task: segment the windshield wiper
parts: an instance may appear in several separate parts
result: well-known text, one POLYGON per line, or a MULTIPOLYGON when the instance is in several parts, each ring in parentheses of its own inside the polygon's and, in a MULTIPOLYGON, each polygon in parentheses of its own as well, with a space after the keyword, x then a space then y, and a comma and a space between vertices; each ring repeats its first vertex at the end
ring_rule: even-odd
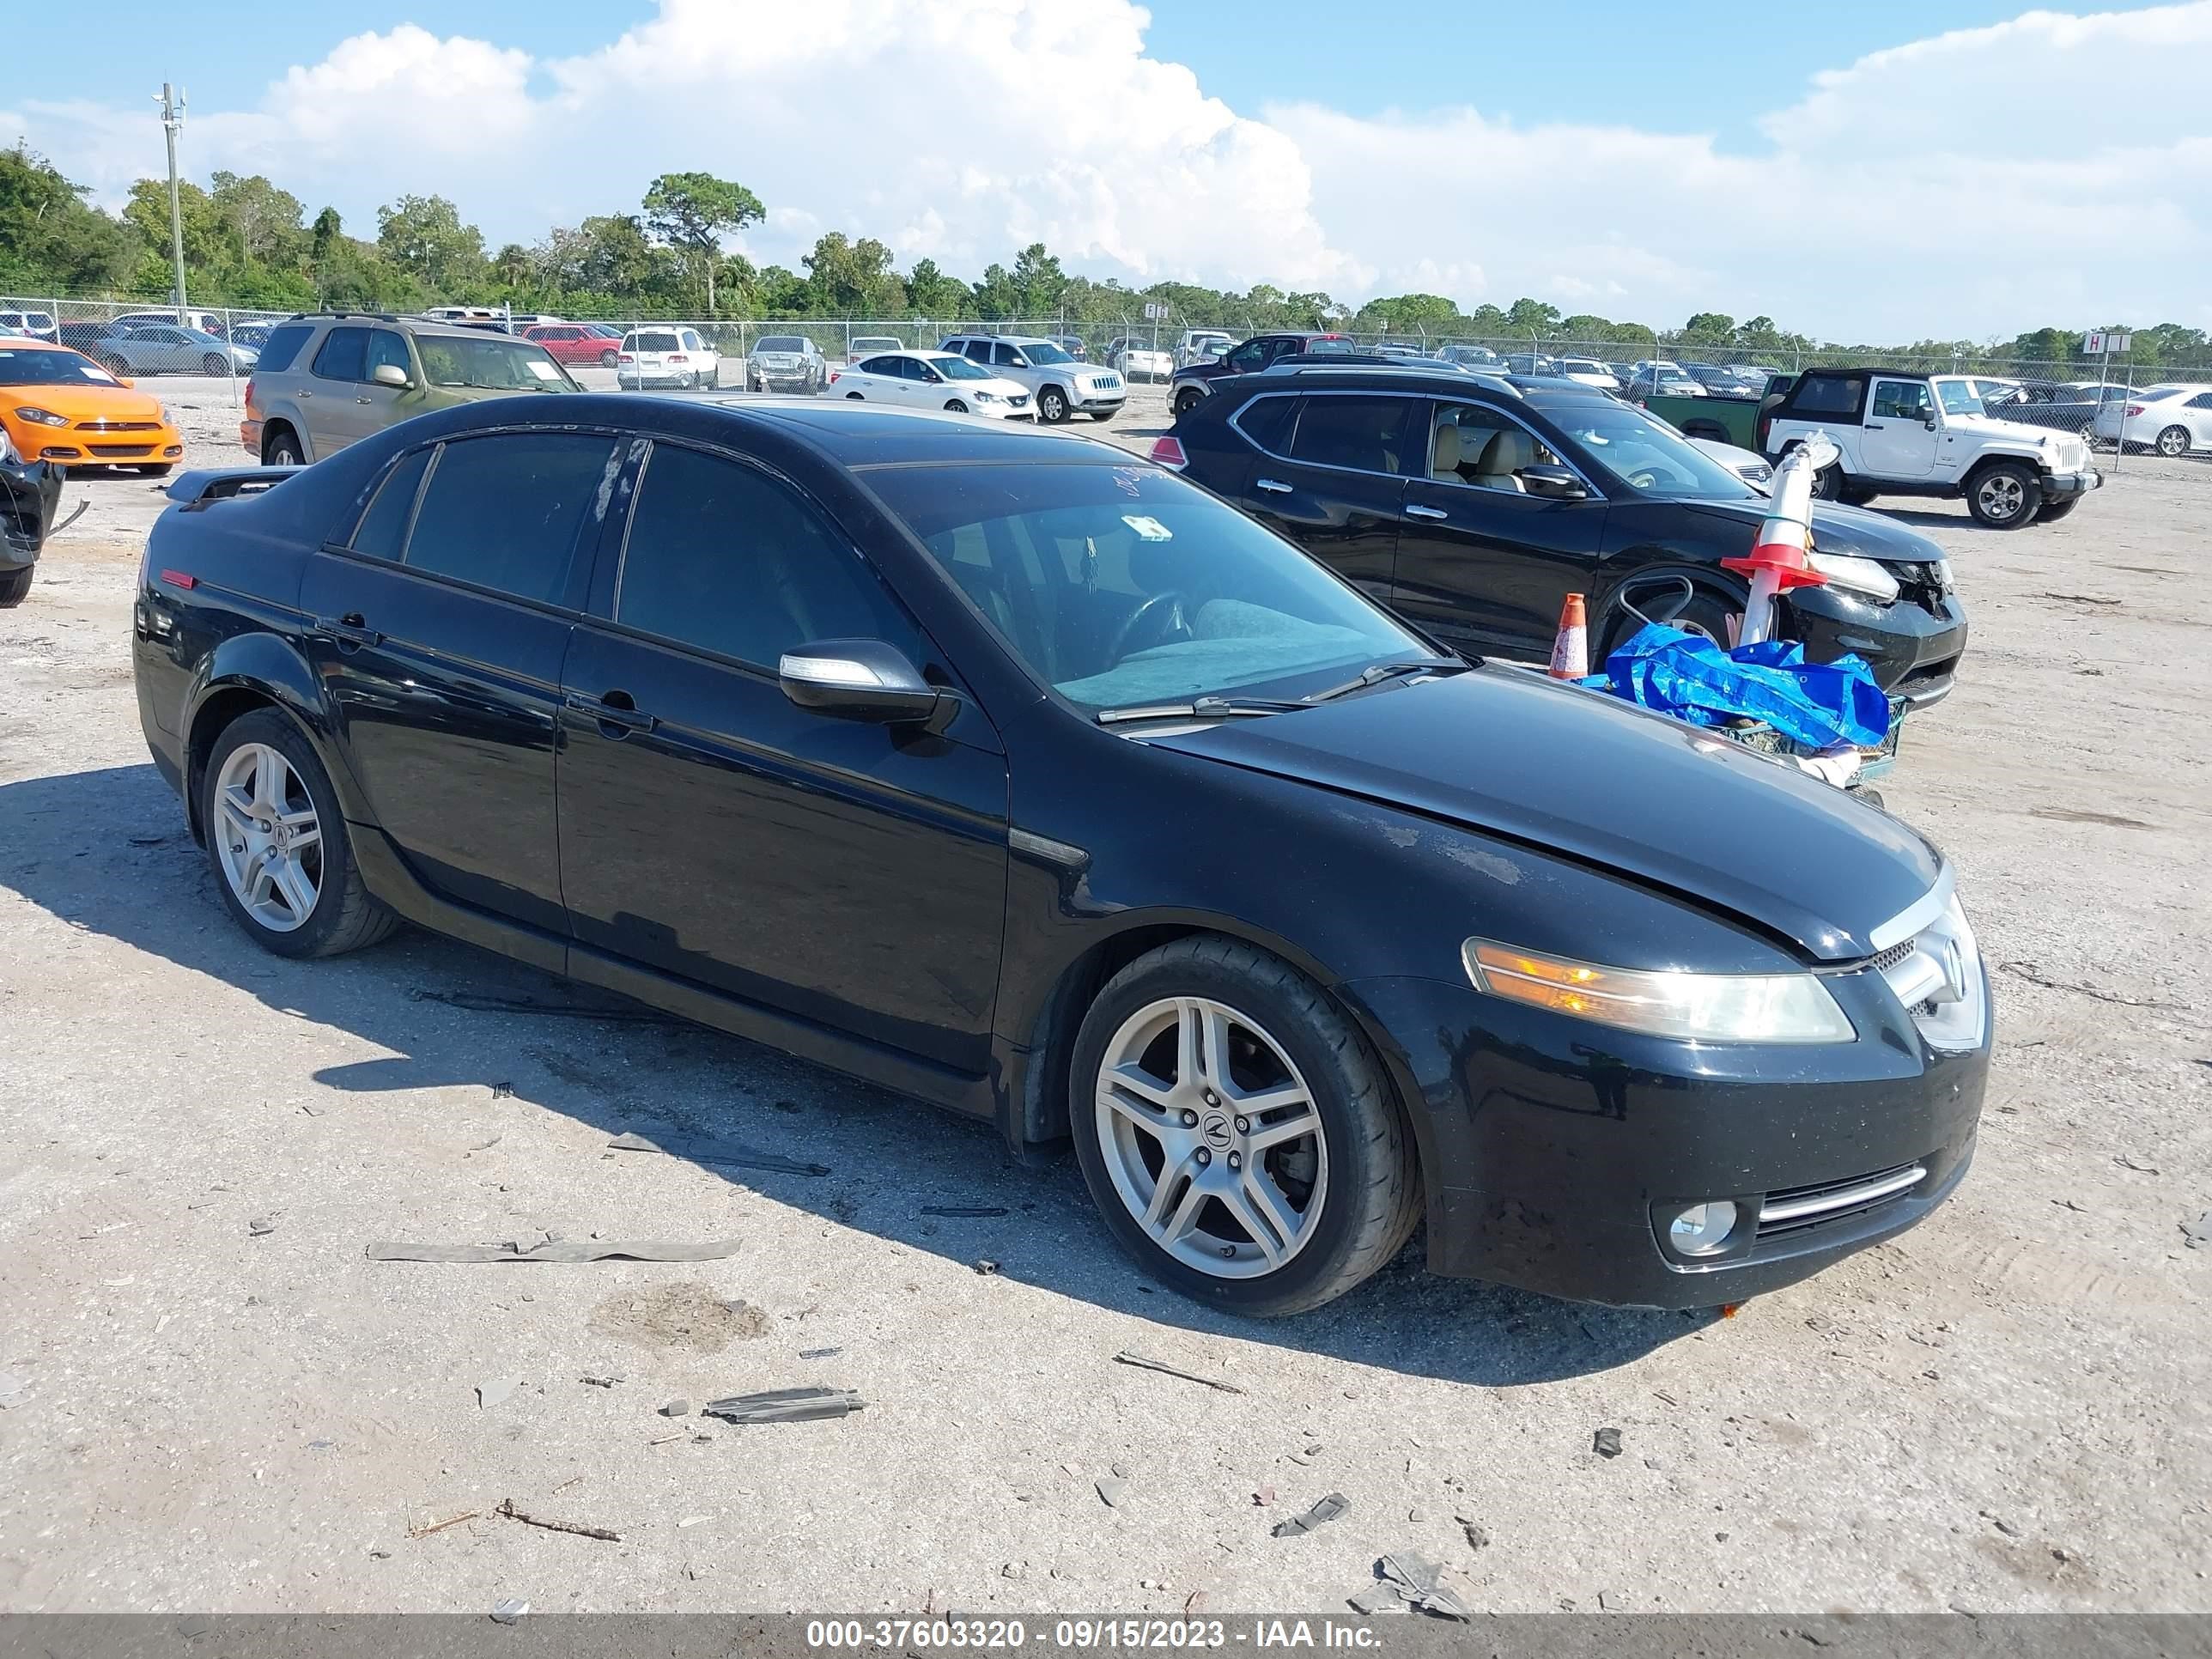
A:
POLYGON ((1457 672, 1471 665, 1464 659, 1437 658, 1382 663, 1371 665, 1354 679, 1308 696, 1303 702, 1307 705, 1322 702, 1349 693, 1375 686, 1390 679, 1419 672, 1457 672))
POLYGON ((1135 721, 1176 719, 1255 716, 1297 711, 1308 706, 1305 702, 1260 699, 1231 699, 1217 696, 1202 696, 1187 702, 1146 705, 1103 710, 1093 718, 1102 726, 1135 721))

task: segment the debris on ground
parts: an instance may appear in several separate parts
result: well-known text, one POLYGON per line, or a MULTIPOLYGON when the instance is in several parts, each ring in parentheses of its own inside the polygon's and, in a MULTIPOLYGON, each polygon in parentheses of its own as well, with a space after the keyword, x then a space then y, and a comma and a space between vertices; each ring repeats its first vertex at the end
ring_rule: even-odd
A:
POLYGON ((1272 1535, 1279 1539, 1306 1534, 1347 1512, 1350 1507, 1348 1500, 1341 1492, 1333 1492, 1322 1498, 1306 1511, 1278 1522, 1271 1530, 1272 1535))
POLYGON ((264 1217, 249 1219, 248 1225, 249 1237, 258 1237, 268 1236, 275 1231, 275 1222, 264 1217))
POLYGON ((534 1516, 520 1510, 510 1498, 504 1500, 494 1513, 531 1527, 607 1541, 621 1542, 620 1534, 611 1530, 581 1524, 534 1516))
POLYGON ((371 1261, 459 1263, 520 1262, 586 1263, 611 1260, 691 1262, 726 1259, 737 1252, 738 1240, 726 1239, 693 1243, 655 1240, 612 1241, 551 1238, 526 1249, 518 1241, 501 1243, 438 1244, 382 1242, 372 1243, 366 1249, 371 1261))
POLYGON ((579 1376, 579 1382, 586 1385, 608 1389, 615 1388, 627 1379, 619 1373, 602 1376, 592 1375, 579 1376))
POLYGON ((762 1424, 838 1419, 866 1407, 857 1391, 811 1385, 742 1395, 711 1401, 700 1408, 702 1414, 718 1417, 738 1424, 762 1424))
POLYGON ((834 1357, 844 1352, 842 1346, 826 1346, 803 1350, 799 1351, 797 1357, 803 1360, 811 1360, 834 1357))
POLYGON ((2179 1224, 2188 1241, 2188 1247, 2192 1249, 2212 1243, 2212 1210, 2208 1210, 2194 1222, 2185 1222, 2179 1224))
POLYGON ((606 1145, 611 1151, 654 1152, 698 1163, 797 1174, 819 1177, 833 1173, 830 1166, 791 1158, 728 1142, 701 1138, 659 1141, 634 1132, 613 1137, 606 1145))
POLYGON ((677 1524, 679 1529, 686 1529, 710 1522, 714 1517, 708 1515, 693 1515, 680 1519, 677 1524))
POLYGON ((2161 1173, 2159 1169, 2129 1154, 2121 1154, 2115 1157, 2113 1161, 2118 1166, 2134 1172, 2156 1176, 2161 1173))
POLYGON ((1468 1547, 1474 1550, 1480 1550, 1490 1545, 1491 1538, 1486 1528, 1474 1520, 1464 1516, 1455 1516, 1455 1520, 1462 1528, 1468 1547))
POLYGON ((665 1418, 675 1418, 689 1415, 692 1408, 688 1398, 678 1397, 669 1401, 658 1409, 659 1413, 665 1418))
POLYGON ((1601 1427, 1595 1431, 1593 1437, 1592 1449, 1599 1455, 1609 1459, 1620 1456, 1623 1450, 1620 1431, 1613 1427, 1601 1427))
POLYGON ((1378 1583, 1373 1589, 1348 1598, 1351 1605, 1364 1613, 1419 1612, 1433 1617, 1472 1623, 1472 1612, 1457 1596, 1440 1586, 1441 1565, 1411 1552, 1399 1552, 1382 1557, 1374 1566, 1378 1583))
POLYGON ((1000 1264, 997 1261, 988 1259, 978 1259, 973 1265, 974 1271, 980 1276, 994 1276, 999 1273, 1000 1264))
POLYGON ((512 1396, 522 1384, 519 1379, 496 1379, 481 1382, 475 1386, 480 1408, 489 1408, 502 1402, 512 1396))
POLYGON ((521 1617, 528 1613, 530 1605, 526 1600, 508 1597, 495 1603, 489 1615, 495 1622, 510 1626, 516 1624, 521 1617))
POLYGON ((1253 1493, 1253 1501, 1255 1506, 1263 1507, 1272 1506, 1276 1499, 1276 1489, 1271 1485, 1263 1485, 1253 1493))
POLYGON ((920 1212, 924 1216, 975 1218, 1003 1217, 1011 1213, 1006 1206, 953 1206, 924 1205, 920 1212))
POLYGON ((445 1520, 423 1527, 409 1528, 406 1536, 410 1539, 424 1538, 479 1516, 483 1512, 472 1510, 453 1516, 445 1520))
POLYGON ((1183 1612, 1187 1614, 1204 1611, 1208 1605, 1209 1593, 1207 1589, 1200 1588, 1194 1589, 1188 1594, 1183 1605, 1183 1612))
POLYGON ((1095 1483, 1098 1496, 1109 1508, 1118 1508, 1128 1485, 1127 1479, 1111 1476, 1097 1480, 1095 1483))
POLYGON ((1186 1370, 1138 1354, 1133 1351, 1122 1350, 1112 1357, 1116 1363, 1158 1372, 1229 1394, 1242 1395, 1246 1391, 1237 1385, 1186 1370))
POLYGON ((0 1372, 0 1409, 9 1409, 17 1405, 30 1386, 30 1379, 21 1372, 0 1372))

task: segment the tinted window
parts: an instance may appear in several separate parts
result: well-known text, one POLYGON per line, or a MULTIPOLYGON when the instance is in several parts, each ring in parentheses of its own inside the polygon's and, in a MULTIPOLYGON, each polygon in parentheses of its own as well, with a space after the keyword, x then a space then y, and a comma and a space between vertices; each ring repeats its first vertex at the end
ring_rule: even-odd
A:
POLYGON ((844 637, 884 638, 915 655, 916 639, 867 568, 810 507, 786 488, 750 466, 674 446, 655 444, 631 518, 617 598, 616 620, 645 631, 771 669, 784 652, 811 641, 844 637))
POLYGON ((1288 453, 1301 461, 1372 472, 1403 474, 1420 444, 1407 436, 1413 406, 1405 400, 1395 398, 1341 394, 1309 397, 1298 420, 1288 453))
POLYGON ((970 340, 965 343, 961 349, 963 355, 977 362, 988 363, 992 361, 992 343, 987 341, 970 340))
POLYGON ((313 362, 312 371, 318 378, 345 381, 359 381, 366 378, 366 361, 368 329, 343 326, 332 329, 313 362))
POLYGON ((1236 423, 1251 442, 1261 448, 1279 453, 1286 453, 1290 433, 1298 402, 1296 398, 1275 396, 1261 398, 1247 404, 1235 417, 1236 423))
POLYGON ((1803 379, 1798 385, 1790 402, 1791 412, 1807 415, 1855 415, 1859 408, 1863 382, 1853 379, 1818 376, 1803 379))
POLYGON ((409 567, 457 578, 526 599, 550 602, 563 592, 576 534, 597 504, 610 473, 613 441, 605 436, 534 432, 454 441, 445 446, 428 482, 406 550, 409 567))
POLYGON ((404 457, 386 476, 350 542, 354 551, 384 559, 398 559, 418 489, 432 451, 426 448, 404 457))
POLYGON ((2193 409, 2212 410, 2212 392, 2200 394, 2191 399, 2187 406, 2193 409))
POLYGON ((1252 342, 1240 346, 1230 352, 1222 361, 1230 372, 1240 374, 1255 371, 1263 366, 1269 355, 1269 349, 1265 343, 1252 342))
POLYGON ((861 372, 892 377, 903 375, 902 359, 893 356, 870 358, 860 364, 859 368, 861 372))
POLYGON ((367 353, 367 372, 362 378, 365 380, 372 379, 377 367, 387 365, 395 367, 412 379, 412 370, 405 341, 397 333, 389 330, 380 329, 372 331, 367 353))
POLYGON ((258 368, 264 374, 284 372, 291 367, 300 350, 313 334, 313 325, 303 323, 287 323, 273 328, 261 349, 258 368))

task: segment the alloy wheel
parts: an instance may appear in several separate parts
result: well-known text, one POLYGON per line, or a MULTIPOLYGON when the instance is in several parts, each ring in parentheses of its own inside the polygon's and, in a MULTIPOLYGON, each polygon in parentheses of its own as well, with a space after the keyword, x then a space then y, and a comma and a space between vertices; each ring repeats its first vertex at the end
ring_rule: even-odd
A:
POLYGON ((2171 459, 2185 455, 2190 448, 2190 434, 2179 425, 2164 429, 2159 435, 2156 445, 2160 455, 2171 459))
POLYGON ((213 827, 223 872, 239 904, 260 925, 276 933, 291 933, 307 922, 319 896, 324 867, 319 815, 304 782, 279 750, 264 744, 243 744, 225 759, 214 793, 220 821, 213 827))
POLYGON ((1094 1129, 1116 1195, 1156 1244, 1181 1263, 1210 1277, 1251 1279, 1280 1269, 1310 1241, 1323 1213, 1328 1188, 1328 1156, 1317 1103, 1282 1045, 1252 1018, 1211 998, 1180 997, 1154 1001, 1129 1016, 1108 1044, 1096 1082, 1094 1129))
POLYGON ((1977 488, 1978 502, 1985 517, 1993 522, 2008 521, 2019 514, 2025 504, 2025 491, 2018 478, 2008 472, 1995 472, 1984 479, 1977 488))

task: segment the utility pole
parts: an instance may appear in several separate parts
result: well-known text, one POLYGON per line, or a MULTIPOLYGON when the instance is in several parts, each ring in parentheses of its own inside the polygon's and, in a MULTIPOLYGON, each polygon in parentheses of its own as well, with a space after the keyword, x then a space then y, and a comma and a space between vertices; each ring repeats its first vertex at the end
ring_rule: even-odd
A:
POLYGON ((159 96, 167 144, 168 168, 168 191, 172 230, 175 307, 179 325, 185 324, 186 292, 177 159, 177 138, 185 119, 185 101, 182 88, 177 88, 173 95, 171 84, 165 82, 159 96))

